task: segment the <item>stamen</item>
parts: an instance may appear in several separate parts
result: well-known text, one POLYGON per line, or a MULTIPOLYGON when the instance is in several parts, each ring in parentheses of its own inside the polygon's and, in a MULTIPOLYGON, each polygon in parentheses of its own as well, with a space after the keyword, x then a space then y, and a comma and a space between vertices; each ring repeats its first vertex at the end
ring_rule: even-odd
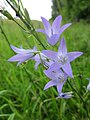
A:
POLYGON ((68 59, 67 56, 65 56, 61 54, 62 55, 58 55, 58 62, 60 62, 63 66, 66 62, 67 64, 68 59))
POLYGON ((58 77, 57 77, 59 82, 61 83, 65 81, 64 75, 59 74, 58 77))

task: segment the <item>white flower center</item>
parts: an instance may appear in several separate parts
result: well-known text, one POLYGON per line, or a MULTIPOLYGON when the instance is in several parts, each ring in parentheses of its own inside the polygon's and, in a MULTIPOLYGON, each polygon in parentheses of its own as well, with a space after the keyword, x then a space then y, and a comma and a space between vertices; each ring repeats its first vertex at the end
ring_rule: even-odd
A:
POLYGON ((61 83, 65 81, 64 75, 60 75, 60 73, 57 78, 58 78, 58 82, 61 83))
POLYGON ((66 62, 67 64, 68 58, 68 57, 62 54, 58 55, 58 62, 62 64, 63 66, 66 62))

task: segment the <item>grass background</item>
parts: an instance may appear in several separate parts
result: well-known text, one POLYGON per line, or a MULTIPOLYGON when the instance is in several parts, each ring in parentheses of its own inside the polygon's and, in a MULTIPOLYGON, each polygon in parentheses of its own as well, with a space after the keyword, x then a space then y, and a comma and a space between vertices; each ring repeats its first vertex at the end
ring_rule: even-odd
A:
MULTIPOLYGON (((40 65, 36 71, 34 67, 35 62, 31 60, 26 63, 19 66, 20 67, 16 67, 16 63, 10 63, 7 61, 10 57, 14 55, 13 51, 11 50, 9 45, 7 41, 8 40, 10 44, 11 44, 18 47, 22 44, 23 48, 33 48, 34 44, 35 45, 39 48, 38 49, 42 50, 42 48, 38 42, 37 41, 35 37, 30 34, 28 34, 13 22, 8 20, 1 20, 0 26, 1 24, 2 29, 0 33, 0 120, 78 120, 90 120, 90 119, 87 114, 88 113, 90 117, 90 92, 86 91, 86 87, 88 83, 89 82, 85 79, 90 77, 90 23, 87 23, 83 21, 77 22, 79 23, 74 23, 63 33, 61 37, 65 37, 67 45, 68 51, 80 51, 84 52, 83 56, 82 56, 71 63, 73 71, 74 77, 74 79, 69 79, 69 81, 73 87, 77 90, 78 94, 80 94, 85 102, 83 104, 79 96, 75 93, 74 92, 74 97, 70 99, 60 99, 56 100, 57 92, 55 87, 52 87, 45 91, 43 89, 46 83, 50 80, 44 75, 43 70, 44 70, 42 66, 40 65), (3 29, 4 35, 2 32, 3 29)), ((48 49, 57 50, 59 43, 54 47, 48 46, 47 45, 45 36, 41 33, 38 33, 39 37, 41 41, 47 48, 48 49)), ((63 91, 73 91, 73 90, 67 82, 63 87, 63 91)), ((37 22, 38 21, 33 21, 35 28, 40 28, 42 27, 41 23, 37 22)), ((19 20, 18 22, 22 24, 19 20)))

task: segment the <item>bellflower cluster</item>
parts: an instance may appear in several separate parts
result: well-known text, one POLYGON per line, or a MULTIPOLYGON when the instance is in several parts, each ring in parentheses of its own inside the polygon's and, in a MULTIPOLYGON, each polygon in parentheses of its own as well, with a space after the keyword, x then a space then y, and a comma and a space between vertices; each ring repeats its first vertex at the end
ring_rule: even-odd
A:
MULTIPOLYGON (((38 51, 35 46, 33 49, 28 49, 26 50, 21 47, 19 48, 15 47, 11 45, 12 50, 16 53, 18 54, 16 55, 15 55, 8 60, 8 61, 13 62, 18 61, 18 64, 16 65, 20 65, 21 63, 32 59, 32 60, 36 61, 35 65, 35 69, 37 69, 39 64, 42 64, 44 67, 45 68, 44 73, 50 80, 45 86, 44 89, 45 90, 53 86, 56 86, 58 94, 58 97, 56 98, 65 98, 67 99, 72 97, 72 91, 70 92, 63 92, 63 87, 66 82, 68 78, 68 77, 73 78, 72 68, 71 67, 70 62, 71 62, 84 53, 80 52, 67 52, 67 50, 66 43, 64 38, 62 38, 60 42, 60 44, 58 48, 58 51, 46 50, 38 51)), ((42 22, 44 25, 45 30, 39 29, 35 30, 38 32, 41 32, 45 34, 47 39, 47 41, 50 45, 54 46, 58 41, 60 37, 60 36, 66 28, 67 28, 72 24, 70 23, 66 24, 61 27, 62 16, 60 15, 59 17, 58 15, 52 24, 52 27, 50 24, 45 18, 41 17, 42 21, 42 22)))
POLYGON ((44 50, 42 51, 44 55, 45 54, 49 59, 53 60, 53 62, 50 67, 46 70, 44 72, 47 76, 47 77, 51 79, 51 81, 47 83, 45 87, 44 88, 45 90, 52 86, 56 86, 57 88, 58 94, 59 92, 59 97, 57 98, 60 98, 63 94, 63 98, 69 98, 72 96, 72 93, 69 94, 69 97, 68 96, 65 92, 65 97, 63 92, 62 94, 62 89, 64 84, 65 84, 66 81, 68 76, 72 78, 73 78, 72 70, 71 67, 70 62, 71 62, 75 59, 83 54, 82 52, 69 52, 68 54, 67 50, 66 45, 64 38, 62 38, 60 44, 59 49, 58 47, 58 52, 53 51, 49 50, 44 50))
POLYGON ((82 52, 69 52, 68 54, 67 50, 66 45, 64 38, 63 37, 60 43, 60 45, 58 49, 58 52, 53 51, 49 50, 43 50, 43 53, 48 57, 54 61, 54 62, 51 67, 54 66, 56 70, 57 69, 62 68, 65 73, 72 78, 73 78, 72 70, 71 67, 70 62, 71 62, 78 57, 82 55, 82 52))

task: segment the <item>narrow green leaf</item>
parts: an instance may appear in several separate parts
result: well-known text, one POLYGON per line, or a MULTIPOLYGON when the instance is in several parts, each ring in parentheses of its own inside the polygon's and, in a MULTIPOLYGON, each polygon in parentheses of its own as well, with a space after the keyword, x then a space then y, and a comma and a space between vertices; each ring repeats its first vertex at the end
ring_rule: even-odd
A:
POLYGON ((30 17, 28 12, 26 8, 25 8, 24 12, 28 22, 30 23, 30 17))
POLYGON ((13 18, 11 14, 6 10, 0 10, 1 13, 10 20, 13 20, 13 18))
POLYGON ((12 113, 9 117, 8 120, 14 120, 15 114, 16 113, 12 113))
POLYGON ((0 90, 0 95, 3 95, 9 91, 7 90, 2 90, 1 92, 0 90))

